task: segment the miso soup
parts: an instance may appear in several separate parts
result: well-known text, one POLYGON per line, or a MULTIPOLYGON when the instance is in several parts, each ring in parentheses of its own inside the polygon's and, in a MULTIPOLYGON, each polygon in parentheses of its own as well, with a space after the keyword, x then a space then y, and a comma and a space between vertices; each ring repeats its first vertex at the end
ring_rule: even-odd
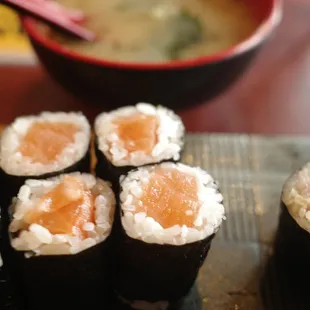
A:
POLYGON ((54 33, 51 37, 70 50, 90 56, 114 61, 129 62, 166 62, 172 60, 188 59, 212 54, 231 47, 251 35, 258 25, 248 8, 242 0, 59 0, 57 1, 67 7, 82 9, 89 18, 84 25, 99 35, 100 40, 94 43, 82 42, 54 33))

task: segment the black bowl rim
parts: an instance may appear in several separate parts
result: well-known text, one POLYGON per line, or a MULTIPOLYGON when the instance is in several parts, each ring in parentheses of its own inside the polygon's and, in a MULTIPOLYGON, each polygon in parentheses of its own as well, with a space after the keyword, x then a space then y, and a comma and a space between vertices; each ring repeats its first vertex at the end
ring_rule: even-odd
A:
POLYGON ((132 70, 162 70, 185 69, 207 65, 207 64, 219 62, 242 54, 259 46, 275 30, 282 20, 283 12, 283 0, 268 0, 271 2, 271 6, 269 14, 258 26, 250 37, 230 48, 214 54, 183 60, 179 60, 160 63, 147 63, 125 62, 110 61, 105 59, 87 56, 70 50, 51 40, 40 34, 36 29, 36 20, 30 17, 21 17, 23 27, 31 40, 52 51, 55 53, 79 62, 87 63, 101 67, 105 67, 132 70))

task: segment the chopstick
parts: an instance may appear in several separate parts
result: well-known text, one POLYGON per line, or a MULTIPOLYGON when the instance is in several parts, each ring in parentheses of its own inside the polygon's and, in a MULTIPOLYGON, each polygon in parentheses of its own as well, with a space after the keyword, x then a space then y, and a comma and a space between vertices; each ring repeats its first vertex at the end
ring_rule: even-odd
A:
POLYGON ((72 11, 66 9, 59 5, 46 0, 1 0, 0 3, 10 7, 22 15, 26 15, 31 16, 61 30, 78 38, 89 41, 93 41, 96 39, 96 35, 92 32, 85 28, 81 25, 79 23, 85 20, 85 16, 82 12, 72 11))

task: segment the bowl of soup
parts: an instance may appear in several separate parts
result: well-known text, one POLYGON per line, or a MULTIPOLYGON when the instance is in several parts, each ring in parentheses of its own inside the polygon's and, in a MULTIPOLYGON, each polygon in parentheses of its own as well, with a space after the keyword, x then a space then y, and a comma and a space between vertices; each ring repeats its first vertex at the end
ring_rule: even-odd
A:
POLYGON ((53 79, 74 95, 92 102, 112 107, 140 102, 150 102, 176 108, 198 103, 211 99, 225 90, 240 77, 249 66, 257 53, 280 22, 282 14, 281 0, 86 0, 56 0, 68 8, 82 9, 87 15, 85 26, 99 35, 96 42, 85 42, 63 35, 28 17, 23 18, 23 26, 37 55, 43 66, 53 79))

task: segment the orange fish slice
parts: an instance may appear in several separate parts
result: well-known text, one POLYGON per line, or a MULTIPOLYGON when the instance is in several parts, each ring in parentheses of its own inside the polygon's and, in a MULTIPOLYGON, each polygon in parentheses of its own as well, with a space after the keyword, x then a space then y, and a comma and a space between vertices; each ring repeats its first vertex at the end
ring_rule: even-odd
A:
POLYGON ((61 153, 65 147, 74 142, 74 137, 79 128, 74 124, 66 123, 40 122, 35 122, 29 129, 27 133, 21 142, 19 150, 23 156, 30 157, 33 162, 37 163, 48 164, 54 162, 61 153))
POLYGON ((139 151, 145 152, 147 154, 151 154, 152 151, 158 140, 157 137, 158 120, 157 117, 137 113, 137 114, 119 119, 113 122, 117 127, 117 132, 119 137, 123 142, 125 148, 129 153, 139 151))
POLYGON ((137 212, 146 212, 147 216, 151 217, 159 223, 164 228, 168 228, 175 225, 185 225, 188 227, 193 227, 195 219, 197 215, 199 206, 198 202, 197 187, 197 182, 195 177, 173 169, 156 168, 152 174, 149 183, 143 187, 142 206, 136 206, 137 212))
POLYGON ((88 222, 94 222, 94 198, 90 191, 85 189, 82 183, 71 176, 66 176, 63 181, 51 191, 41 198, 41 202, 45 208, 43 212, 43 210, 31 212, 25 217, 25 221, 29 224, 36 223, 46 228, 53 234, 62 234, 73 235, 81 237, 85 237, 85 234, 82 229, 84 224, 88 222))

